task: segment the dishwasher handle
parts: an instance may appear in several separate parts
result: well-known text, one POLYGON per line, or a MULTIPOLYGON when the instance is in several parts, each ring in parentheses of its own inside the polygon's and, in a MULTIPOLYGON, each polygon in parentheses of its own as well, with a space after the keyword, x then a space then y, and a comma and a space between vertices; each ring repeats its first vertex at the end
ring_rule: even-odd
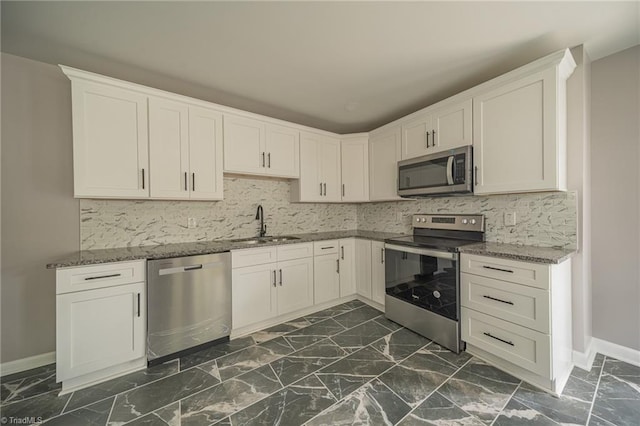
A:
POLYGON ((219 267, 225 266, 225 262, 220 261, 216 262, 213 262, 202 264, 166 268, 158 270, 158 275, 162 276, 167 275, 190 272, 205 269, 211 269, 219 267))
POLYGON ((201 263, 200 265, 197 265, 185 267, 184 268, 185 273, 187 271, 202 269, 203 267, 203 265, 201 263))

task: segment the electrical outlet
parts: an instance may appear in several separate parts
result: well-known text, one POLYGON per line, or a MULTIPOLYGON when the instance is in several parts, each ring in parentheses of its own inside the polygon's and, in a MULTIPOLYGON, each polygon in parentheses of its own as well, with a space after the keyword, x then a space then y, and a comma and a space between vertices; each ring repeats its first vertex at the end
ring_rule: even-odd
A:
POLYGON ((195 218, 188 217, 187 227, 190 229, 196 228, 197 226, 197 222, 195 218))
POLYGON ((504 222, 505 226, 515 226, 516 224, 516 212, 512 211, 510 212, 504 212, 504 222))

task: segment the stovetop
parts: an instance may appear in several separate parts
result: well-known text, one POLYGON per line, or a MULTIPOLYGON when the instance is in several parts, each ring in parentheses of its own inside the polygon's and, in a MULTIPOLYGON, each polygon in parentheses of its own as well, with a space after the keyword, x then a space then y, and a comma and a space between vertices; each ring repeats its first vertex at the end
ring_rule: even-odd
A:
POLYGON ((402 245, 414 247, 434 249, 450 252, 458 252, 461 247, 472 244, 478 243, 478 240, 471 240, 447 238, 443 238, 414 235, 408 235, 410 236, 399 237, 385 240, 385 243, 402 245))

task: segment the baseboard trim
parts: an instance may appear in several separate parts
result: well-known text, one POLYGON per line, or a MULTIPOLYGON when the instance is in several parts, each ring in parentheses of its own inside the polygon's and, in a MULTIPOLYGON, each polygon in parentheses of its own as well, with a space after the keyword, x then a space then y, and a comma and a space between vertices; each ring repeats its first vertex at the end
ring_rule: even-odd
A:
POLYGON ((5 376, 11 374, 17 373, 35 368, 54 363, 56 362, 56 352, 50 352, 42 354, 20 359, 0 364, 0 375, 5 376))
POLYGON ((594 349, 593 340, 592 338, 585 352, 581 352, 574 350, 572 356, 572 360, 574 365, 586 371, 590 371, 593 365, 594 360, 597 353, 594 349))
POLYGON ((606 356, 614 358, 636 366, 640 367, 640 351, 600 339, 596 338, 592 338, 592 349, 595 358, 595 353, 600 353, 606 356))

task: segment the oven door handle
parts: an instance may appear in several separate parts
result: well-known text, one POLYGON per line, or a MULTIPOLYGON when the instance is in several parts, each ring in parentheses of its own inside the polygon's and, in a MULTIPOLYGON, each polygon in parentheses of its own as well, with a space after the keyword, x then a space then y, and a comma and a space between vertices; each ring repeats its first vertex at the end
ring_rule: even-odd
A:
POLYGON ((454 183, 453 172, 454 156, 452 155, 448 157, 447 164, 447 184, 449 185, 453 185, 454 183))
POLYGON ((428 249, 412 247, 397 245, 389 244, 385 244, 385 249, 390 250, 394 250, 400 252, 411 253, 413 254, 429 256, 443 259, 456 260, 456 254, 444 251, 428 249))

